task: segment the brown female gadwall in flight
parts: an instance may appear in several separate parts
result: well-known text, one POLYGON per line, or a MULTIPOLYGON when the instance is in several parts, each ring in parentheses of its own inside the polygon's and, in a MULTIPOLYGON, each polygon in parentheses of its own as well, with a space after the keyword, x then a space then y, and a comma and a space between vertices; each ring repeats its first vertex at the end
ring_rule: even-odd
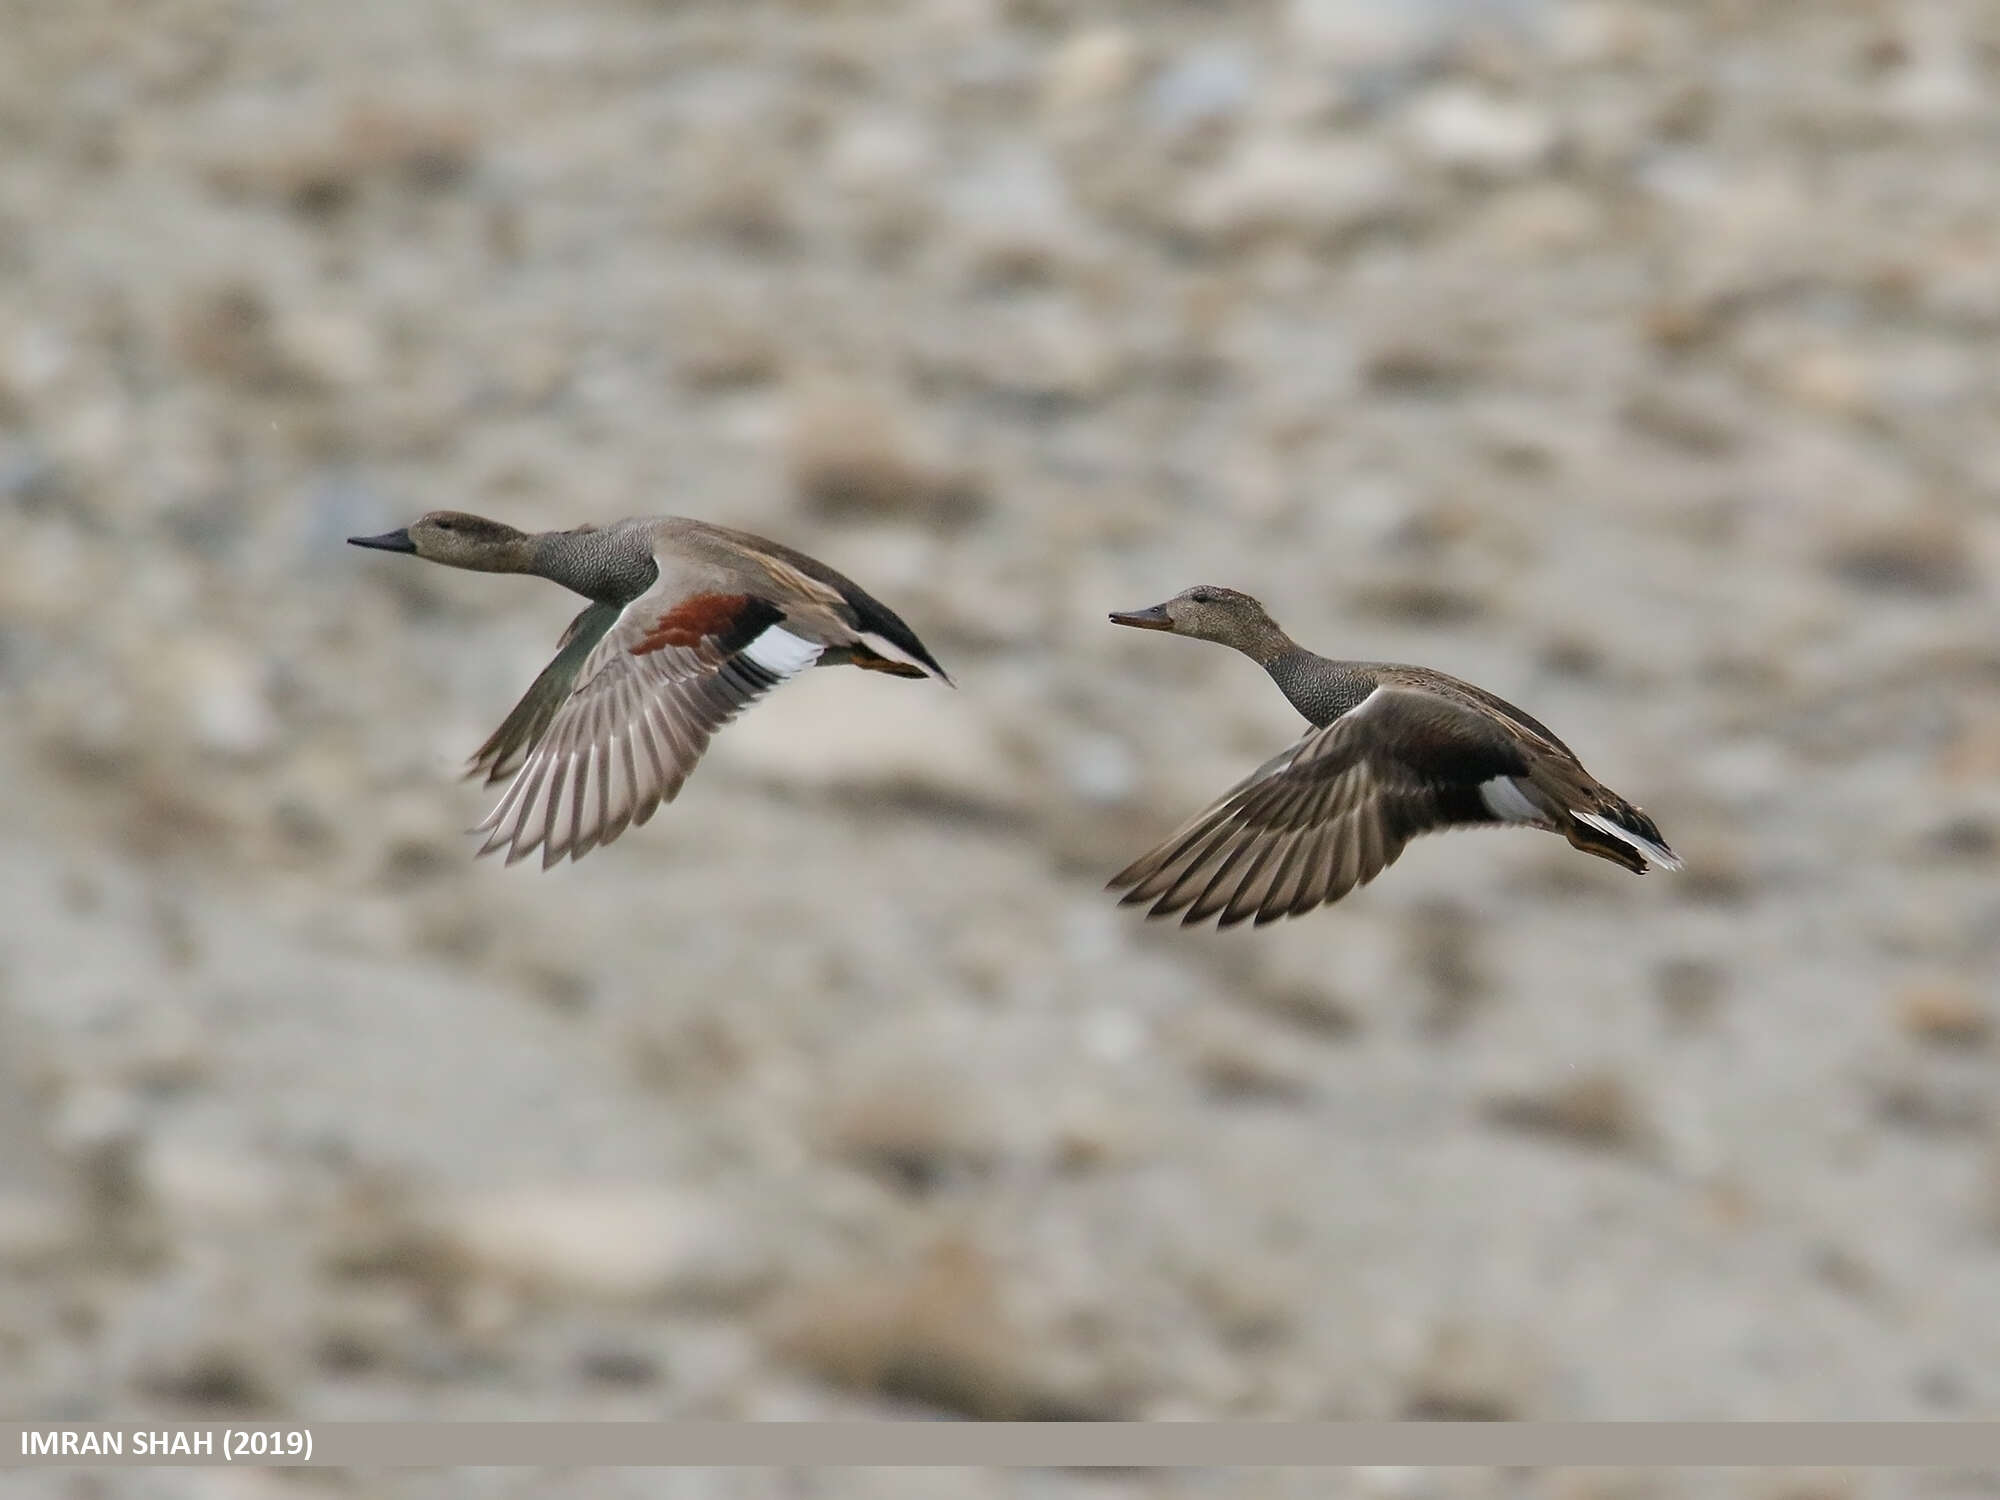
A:
POLYGON ((1108 883, 1128 904, 1152 903, 1149 917, 1184 912, 1185 926, 1216 916, 1224 928, 1252 918, 1260 925, 1332 902, 1380 874, 1418 834, 1451 827, 1514 824, 1560 833, 1576 848, 1642 874, 1652 865, 1678 870, 1681 864, 1647 814, 1595 780, 1554 733, 1521 710, 1469 683, 1424 667, 1329 660, 1293 643, 1256 599, 1232 589, 1199 585, 1149 609, 1111 614, 1113 623, 1185 635, 1234 647, 1261 664, 1313 728, 1108 883))
POLYGON ((489 835, 479 854, 505 849, 509 865, 541 848, 543 867, 611 842, 675 797, 717 729, 766 692, 812 665, 846 664, 913 678, 950 679, 902 619, 843 575, 794 549, 748 534, 681 517, 632 518, 606 526, 533 534, 481 517, 439 510, 406 528, 350 542, 470 570, 535 574, 561 584, 593 601, 572 621, 553 659, 471 761, 469 774, 514 781, 476 832, 489 835))

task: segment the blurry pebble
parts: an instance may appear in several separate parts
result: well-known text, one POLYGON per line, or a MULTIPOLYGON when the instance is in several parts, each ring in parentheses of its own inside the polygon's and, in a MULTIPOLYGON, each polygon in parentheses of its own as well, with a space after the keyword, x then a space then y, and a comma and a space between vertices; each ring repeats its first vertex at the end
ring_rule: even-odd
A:
POLYGON ((828 1109, 819 1135, 834 1153, 884 1175, 897 1187, 916 1196, 974 1178, 989 1168, 1000 1152, 985 1101, 971 1080, 903 1062, 882 1074, 863 1077, 828 1109))
POLYGON ((1338 236, 1395 214, 1405 203, 1405 190, 1394 160, 1376 144, 1356 141, 1304 141, 1254 134, 1223 162, 1190 180, 1177 205, 1177 222, 1187 232, 1220 248, 1241 248, 1267 237, 1297 236, 1315 242, 1338 236))
POLYGON ((2000 853, 2000 823, 1973 813, 1949 818, 1926 832, 1922 842, 1927 856, 1973 861, 1989 859, 2000 853))
POLYGON ((1243 999, 1265 1013, 1325 1041, 1352 1038, 1363 1024, 1355 1009, 1338 992, 1322 982, 1275 976, 1254 983, 1237 992, 1243 999))
POLYGON ((261 290, 238 282, 196 292, 183 299, 178 318, 177 343, 182 358, 199 373, 249 388, 276 389, 287 385, 289 373, 275 342, 271 309, 261 290))
POLYGON ((1682 957, 1663 960, 1656 969, 1657 994, 1671 1026, 1678 1031, 1692 1032, 1704 1028, 1712 1019, 1725 987, 1726 977, 1720 965, 1705 959, 1682 957))
POLYGON ((1858 1300, 1868 1300, 1878 1297, 1883 1290, 1881 1277, 1866 1260, 1849 1248, 1823 1241, 1812 1248, 1807 1256, 1811 1273, 1825 1285, 1858 1300))
POLYGON ((1845 582, 1873 591, 1936 598, 1954 594, 1971 586, 1976 577, 1969 559, 1969 538, 1954 514, 1938 511, 1915 516, 1899 524, 1853 533, 1833 545, 1828 561, 1835 574, 1845 582))
POLYGON ((1048 108, 1064 113, 1098 109, 1116 102, 1129 90, 1137 74, 1140 49, 1130 32, 1112 25, 1081 31, 1065 40, 1052 54, 1043 78, 1043 99, 1048 108))
POLYGON ((965 698, 935 683, 892 683, 859 713, 851 695, 853 684, 833 680, 835 673, 810 674, 788 688, 783 702, 762 713, 746 716, 718 739, 711 757, 740 771, 809 792, 835 788, 994 815, 1007 815, 1022 806, 1023 791, 1017 769, 978 710, 965 698))
POLYGON ((984 1254, 963 1240, 949 1239, 934 1245, 911 1271, 864 1276, 820 1285, 793 1296, 773 1319, 771 1341, 779 1354, 835 1384, 982 1420, 1061 1420, 1106 1415, 1067 1393, 1044 1372, 1046 1344, 1028 1336, 1006 1313, 994 1267, 984 1254))
POLYGON ((143 1173, 146 1190, 163 1211, 183 1224, 198 1225, 265 1220, 276 1213, 284 1201, 285 1185, 281 1174, 252 1158, 190 1144, 156 1141, 144 1156, 143 1173))
POLYGON ((1427 987, 1427 1002, 1420 1021, 1425 1032, 1434 1037, 1451 1037, 1463 1029, 1492 990, 1491 978, 1485 973, 1480 955, 1483 925, 1475 913, 1459 902, 1442 898, 1423 901, 1411 910, 1405 924, 1405 937, 1412 965, 1427 987))
POLYGON ((1935 768, 1939 775, 1950 781, 1987 780, 2000 777, 2000 713, 1987 712, 1974 717, 1954 734, 1939 751, 1935 768))
POLYGON ((1805 406, 1833 417, 1852 418, 1862 413, 1868 399, 1868 370, 1851 352, 1833 348, 1808 350, 1785 361, 1776 372, 1778 385, 1785 394, 1805 406))
POLYGON ((328 387, 356 387, 377 379, 383 364, 374 331, 363 319, 327 312, 300 312, 282 317, 274 331, 274 344, 283 362, 302 379, 328 387))
POLYGON ((1184 1017, 1168 1030, 1168 1038, 1209 1096, 1219 1103, 1299 1105, 1310 1099, 1316 1090, 1309 1059, 1295 1046, 1266 1028, 1253 1027, 1240 1017, 1199 1010, 1184 1017))
POLYGON ((1675 898, 1690 904, 1725 908, 1740 905, 1752 897, 1756 884, 1753 872, 1747 864, 1747 855, 1739 848, 1712 841, 1697 845, 1685 845, 1679 850, 1684 860, 1684 870, 1675 876, 1675 898))
POLYGON ((1482 1107, 1486 1118, 1497 1126, 1530 1134, 1544 1135, 1583 1146, 1614 1152, 1643 1152, 1653 1138, 1640 1106, 1627 1083, 1614 1072, 1600 1070, 1582 1073, 1539 1091, 1496 1095, 1482 1107))
POLYGON ((1338 69, 1389 72, 1414 67, 1429 53, 1447 44, 1458 20, 1481 7, 1481 0, 1289 0, 1284 13, 1287 38, 1295 49, 1318 62, 1338 69))
POLYGON ((1897 1017, 1903 1029, 1917 1039, 1945 1046, 1968 1047, 1981 1045, 1991 1034, 1992 1020, 1985 1005, 1977 998, 1969 984, 1953 978, 1936 978, 1910 983, 1896 993, 1894 1001, 1897 1017))
POLYGON ((1876 1112, 1884 1122, 1922 1135, 1939 1137, 1983 1134, 1989 1127, 1993 1112, 1988 1089, 1981 1082, 1907 1067, 1895 1067, 1874 1077, 1868 1084, 1876 1112))
POLYGON ((1489 613, 1489 602, 1478 592, 1432 574, 1380 577, 1354 591, 1353 606, 1371 617, 1422 626, 1450 626, 1476 620, 1489 613))
POLYGON ((144 1284, 111 1331, 108 1354, 135 1387, 149 1395, 188 1407, 226 1412, 265 1412, 280 1406, 299 1321, 307 1315, 301 1290, 282 1255, 260 1263, 218 1253, 210 1245, 144 1284))
POLYGON ((172 644, 164 654, 160 670, 181 694, 195 743, 211 753, 234 759, 253 758, 273 748, 279 736, 279 724, 266 693, 259 665, 243 650, 214 637, 191 637, 172 644))
POLYGON ((1517 176, 1538 168, 1549 156, 1557 139, 1554 124, 1545 113, 1531 105, 1499 98, 1479 89, 1456 83, 1439 85, 1412 102, 1407 120, 1411 138, 1421 155, 1439 165, 1477 175, 1495 177, 1517 176))
POLYGON ((477 1270, 529 1292, 619 1301, 648 1300, 668 1296, 729 1300, 769 1275, 769 1263, 706 1202, 670 1190, 637 1184, 578 1182, 499 1189, 458 1199, 437 1211, 435 1225, 444 1246, 477 1270))
POLYGON ((663 1373, 659 1361, 643 1351, 609 1344, 589 1346, 578 1353, 575 1363, 578 1374, 585 1380, 596 1384, 635 1387, 655 1385, 661 1380, 663 1373))
POLYGON ((235 1412, 268 1412, 281 1404, 260 1358, 244 1339, 220 1339, 179 1350, 161 1351, 144 1360, 133 1373, 134 1384, 151 1395, 196 1409, 235 1412))
POLYGON ((1572 187, 1552 182, 1537 182, 1510 191, 1493 203, 1479 221, 1483 237, 1503 254, 1523 256, 1553 255, 1576 250, 1599 238, 1605 228, 1605 217, 1597 201, 1572 187))
POLYGON ((1250 56, 1237 45, 1215 45, 1200 48, 1165 66, 1153 79, 1146 93, 1146 115, 1153 128, 1174 135, 1233 119, 1244 112, 1255 90, 1256 77, 1250 56))
POLYGON ((1437 1332, 1425 1357, 1407 1380, 1399 1416, 1412 1421, 1510 1421, 1523 1417, 1532 1378, 1528 1360, 1518 1341, 1495 1333, 1448 1325, 1437 1332))
POLYGON ((0 1266, 13 1271, 34 1270, 73 1252, 80 1230, 73 1216, 58 1197, 0 1190, 0 1266))
POLYGON ((794 400, 788 457, 796 488, 809 508, 837 518, 912 514, 931 524, 964 522, 982 507, 978 488, 926 457, 907 429, 906 420, 884 400, 852 387, 813 385, 794 400))
POLYGON ((1561 63, 1579 68, 1628 67, 1640 63, 1659 42, 1660 21, 1643 8, 1618 0, 1576 0, 1552 8, 1549 35, 1550 53, 1561 63))
POLYGON ((1138 765, 1125 739, 1110 734, 1090 733, 1077 736, 1066 743, 1062 760, 1064 779, 1073 794, 1084 801, 1102 806, 1118 806, 1128 803, 1136 793, 1139 779, 1138 765))

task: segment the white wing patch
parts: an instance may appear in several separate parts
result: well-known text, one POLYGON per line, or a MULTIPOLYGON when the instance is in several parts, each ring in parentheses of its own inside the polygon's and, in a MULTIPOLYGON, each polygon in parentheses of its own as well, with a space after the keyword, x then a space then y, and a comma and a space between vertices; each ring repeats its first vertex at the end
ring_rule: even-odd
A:
POLYGON ((771 625, 744 647, 741 654, 766 671, 782 680, 790 677, 815 662, 825 649, 820 643, 809 641, 777 625, 771 625))
POLYGON ((1546 824, 1549 818, 1522 790, 1515 778, 1508 776, 1490 778, 1480 786, 1481 799, 1489 812, 1504 822, 1546 824))

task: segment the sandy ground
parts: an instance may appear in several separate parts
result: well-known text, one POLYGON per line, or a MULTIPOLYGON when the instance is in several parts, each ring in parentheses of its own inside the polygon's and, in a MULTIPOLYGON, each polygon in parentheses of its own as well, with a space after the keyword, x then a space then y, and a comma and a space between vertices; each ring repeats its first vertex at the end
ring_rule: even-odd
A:
MULTIPOLYGON (((0 1410, 43 1419, 227 1413, 313 1417, 1948 1418, 2000 1416, 2000 360, 2000 17, 1987 4, 1301 0, 1281 5, 451 3, 14 3, 0 62, 0 1410), (487 806, 455 773, 547 657, 574 603, 548 583, 457 574, 341 545, 443 505, 539 527, 679 511, 777 534, 855 575, 913 622, 961 687, 817 672, 727 730, 679 803, 613 848, 550 874, 475 862, 463 833, 487 806), (1103 878, 1293 735, 1297 720, 1254 667, 1215 648, 1110 628, 1102 617, 1206 580, 1251 590, 1318 650, 1438 665, 1524 703, 1661 823, 1689 869, 1639 880, 1526 832, 1433 838, 1338 908, 1255 934, 1151 928, 1101 894, 1103 878)), ((1359 1495, 1625 1494, 1625 1480, 1399 1475, 1343 1479, 1359 1495)), ((46 1495, 261 1494, 214 1476, 37 1480, 46 1495)), ((1003 1479, 789 1479, 784 1494, 984 1495, 1003 1479)), ((357 1494, 538 1494, 498 1473, 383 1481, 357 1494)), ((1979 1478, 1838 1476, 1785 1494, 1948 1493, 1979 1478)), ((1188 1493, 1321 1494, 1297 1477, 1175 1480, 1188 1493)), ((1150 1493, 1154 1480, 1044 1475, 1032 1493, 1150 1493)), ((754 1493, 754 1477, 682 1476, 645 1493, 754 1493)), ((1764 1496, 1750 1480, 1688 1475, 1689 1492, 1764 1496)))

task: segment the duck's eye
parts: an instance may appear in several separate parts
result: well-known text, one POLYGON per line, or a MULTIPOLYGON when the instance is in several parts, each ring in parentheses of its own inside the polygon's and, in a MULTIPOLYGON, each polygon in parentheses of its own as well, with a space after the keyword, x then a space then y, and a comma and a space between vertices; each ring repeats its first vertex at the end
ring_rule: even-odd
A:
POLYGON ((435 524, 439 530, 450 531, 455 529, 455 523, 446 519, 440 519, 435 524))
POLYGON ((1197 591, 1191 596, 1194 602, 1206 604, 1214 602, 1214 596, 1211 592, 1205 591, 1197 591))

